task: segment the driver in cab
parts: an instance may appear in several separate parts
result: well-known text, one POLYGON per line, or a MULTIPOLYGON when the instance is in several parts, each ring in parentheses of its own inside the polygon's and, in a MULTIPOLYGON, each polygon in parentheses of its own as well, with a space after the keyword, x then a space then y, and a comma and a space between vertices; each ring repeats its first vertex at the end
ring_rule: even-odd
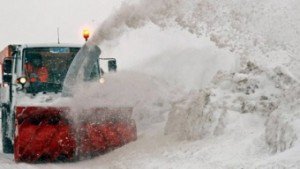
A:
POLYGON ((25 65, 26 72, 27 72, 26 74, 28 78, 30 83, 44 83, 48 81, 48 70, 44 65, 43 67, 42 57, 41 55, 37 53, 33 53, 28 61, 25 65))

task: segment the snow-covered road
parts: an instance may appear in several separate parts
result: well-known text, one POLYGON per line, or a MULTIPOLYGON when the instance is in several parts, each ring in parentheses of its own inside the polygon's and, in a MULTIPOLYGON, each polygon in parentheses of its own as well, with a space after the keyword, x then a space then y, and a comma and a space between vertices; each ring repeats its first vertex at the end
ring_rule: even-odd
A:
POLYGON ((147 130, 140 133, 137 141, 115 150, 104 155, 99 156, 92 159, 77 162, 69 163, 41 164, 36 164, 14 163, 12 155, 5 155, 0 152, 0 169, 36 169, 40 168, 55 169, 138 169, 142 168, 149 169, 170 169, 168 168, 180 169, 184 168, 191 169, 205 169, 226 168, 230 169, 247 168, 299 168, 300 162, 298 156, 300 152, 294 149, 274 156, 270 155, 265 144, 263 135, 264 129, 264 119, 257 115, 249 114, 242 114, 235 112, 230 112, 230 118, 236 122, 229 125, 223 135, 219 136, 215 136, 196 141, 179 141, 170 136, 165 136, 163 133, 164 124, 160 123, 153 126, 147 130))

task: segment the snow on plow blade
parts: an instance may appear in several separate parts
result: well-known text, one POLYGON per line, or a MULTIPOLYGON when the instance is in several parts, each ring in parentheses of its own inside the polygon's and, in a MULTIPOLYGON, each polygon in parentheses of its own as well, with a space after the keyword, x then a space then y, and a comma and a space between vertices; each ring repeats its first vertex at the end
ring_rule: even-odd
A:
POLYGON ((43 107, 16 107, 16 127, 14 145, 14 153, 15 161, 34 162, 70 161, 83 157, 88 157, 103 153, 128 143, 137 139, 136 128, 134 120, 131 120, 132 108, 97 108, 86 110, 81 110, 81 112, 77 118, 76 122, 68 119, 72 113, 69 108, 43 107))

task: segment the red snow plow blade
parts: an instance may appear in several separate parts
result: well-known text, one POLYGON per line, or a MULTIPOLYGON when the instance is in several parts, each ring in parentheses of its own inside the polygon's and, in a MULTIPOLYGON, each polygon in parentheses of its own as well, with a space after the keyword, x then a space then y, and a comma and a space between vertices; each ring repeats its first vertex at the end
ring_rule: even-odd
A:
POLYGON ((128 143, 137 139, 136 128, 134 120, 131 119, 132 109, 130 108, 98 108, 86 110, 82 110, 76 121, 67 119, 73 113, 67 108, 45 107, 16 107, 16 127, 14 145, 14 153, 15 161, 34 162, 70 161, 83 157, 88 157, 103 153, 128 143))

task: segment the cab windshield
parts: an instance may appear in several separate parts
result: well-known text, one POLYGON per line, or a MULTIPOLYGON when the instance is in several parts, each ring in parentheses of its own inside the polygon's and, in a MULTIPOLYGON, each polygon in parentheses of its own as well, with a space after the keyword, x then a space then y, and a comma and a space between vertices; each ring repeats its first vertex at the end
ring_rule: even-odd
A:
MULTIPOLYGON (((43 47, 41 48, 28 48, 24 50, 24 54, 23 67, 24 71, 27 81, 25 88, 26 92, 30 93, 49 92, 60 92, 62 89, 62 85, 69 68, 75 56, 81 48, 57 47, 43 47)), ((99 63, 95 63, 92 73, 85 79, 90 80, 95 79, 100 77, 99 63)))

